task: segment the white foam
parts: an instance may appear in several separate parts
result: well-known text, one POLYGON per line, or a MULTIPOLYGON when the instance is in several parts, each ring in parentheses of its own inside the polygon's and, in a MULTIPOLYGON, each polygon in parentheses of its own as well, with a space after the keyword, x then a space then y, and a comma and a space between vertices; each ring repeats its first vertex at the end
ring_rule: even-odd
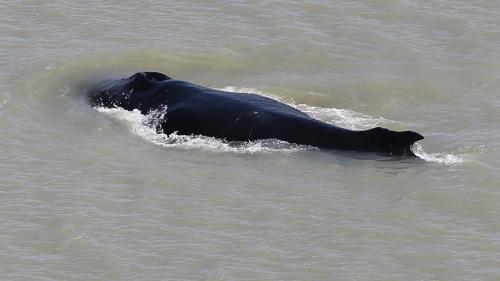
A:
POLYGON ((393 121, 378 117, 376 118, 369 115, 360 113, 353 111, 345 109, 330 108, 326 108, 311 106, 303 104, 300 104, 296 107, 300 110, 308 114, 312 117, 334 125, 354 130, 363 130, 379 126, 382 124, 386 124, 393 121))
POLYGON ((310 149, 310 147, 301 145, 291 144, 287 142, 274 139, 245 142, 229 142, 222 140, 216 138, 198 135, 179 135, 175 133, 168 135, 161 133, 157 133, 156 128, 166 112, 166 108, 152 112, 147 115, 141 114, 139 110, 128 111, 122 108, 109 108, 97 107, 96 110, 106 114, 114 119, 125 122, 132 133, 144 139, 160 146, 187 149, 203 149, 211 151, 220 152, 250 153, 281 152, 295 152, 303 150, 310 149))
MULTIPOLYGON (((172 147, 186 149, 202 149, 211 151, 245 153, 286 152, 295 152, 313 148, 308 146, 298 145, 274 139, 253 141, 249 142, 229 142, 211 137, 196 135, 179 135, 175 133, 169 135, 158 133, 156 129, 166 113, 166 107, 152 112, 147 115, 141 114, 139 110, 128 111, 121 108, 105 108, 101 107, 96 110, 104 113, 117 120, 125 122, 132 133, 152 143, 166 147, 172 147)), ((318 107, 302 104, 297 104, 255 89, 247 88, 226 87, 219 90, 243 93, 253 93, 265 96, 287 104, 300 110, 319 120, 347 128, 357 130, 367 129, 384 124, 395 122, 381 117, 375 117, 349 110, 343 109, 318 107)), ((413 148, 414 153, 419 157, 426 161, 452 165, 462 164, 463 158, 452 154, 438 153, 426 153, 420 144, 416 143, 413 148)))
MULTIPOLYGON (((203 149, 213 151, 227 151, 239 153, 279 152, 295 152, 312 148, 308 146, 292 144, 287 142, 274 139, 253 141, 249 142, 229 142, 215 138, 200 135, 190 136, 174 134, 169 135, 158 133, 156 129, 166 113, 166 108, 154 111, 146 115, 141 114, 139 110, 128 111, 121 108, 101 108, 95 108, 101 112, 106 114, 117 120, 126 122, 131 132, 152 143, 166 147, 174 147, 186 149, 203 149)), ((344 109, 328 108, 324 108, 294 103, 258 90, 251 88, 226 87, 219 90, 241 93, 254 93, 274 99, 287 104, 300 110, 316 118, 325 122, 352 129, 364 129, 372 127, 388 121, 382 118, 375 118, 371 116, 344 109)))
POLYGON ((464 156, 457 156, 452 154, 440 153, 426 153, 423 149, 423 148, 420 143, 415 143, 413 146, 413 152, 420 158, 424 160, 430 162, 434 162, 449 165, 458 165, 463 163, 464 161, 464 156))
POLYGON ((363 130, 390 123, 397 123, 391 120, 380 117, 376 117, 346 109, 328 108, 319 107, 302 104, 296 104, 280 97, 274 96, 265 92, 252 88, 225 87, 218 90, 242 93, 252 93, 268 97, 286 104, 302 111, 314 118, 330 124, 354 130, 363 130))

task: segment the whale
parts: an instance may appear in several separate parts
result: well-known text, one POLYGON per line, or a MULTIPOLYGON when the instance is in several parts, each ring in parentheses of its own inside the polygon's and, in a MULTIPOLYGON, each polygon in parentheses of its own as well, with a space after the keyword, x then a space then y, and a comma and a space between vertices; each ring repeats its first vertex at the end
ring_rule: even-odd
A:
POLYGON ((88 101, 92 107, 119 108, 130 111, 138 110, 145 115, 160 110, 164 110, 156 127, 157 133, 187 135, 202 135, 216 138, 230 142, 237 141, 251 141, 269 139, 275 139, 295 144, 315 147, 330 150, 343 150, 361 152, 370 152, 409 157, 416 157, 411 149, 412 145, 425 137, 413 131, 394 131, 386 128, 378 127, 365 130, 352 130, 333 125, 314 118, 294 107, 270 98, 251 93, 238 93, 219 90, 172 78, 159 72, 139 72, 125 78, 106 80, 96 83, 87 92, 88 101))

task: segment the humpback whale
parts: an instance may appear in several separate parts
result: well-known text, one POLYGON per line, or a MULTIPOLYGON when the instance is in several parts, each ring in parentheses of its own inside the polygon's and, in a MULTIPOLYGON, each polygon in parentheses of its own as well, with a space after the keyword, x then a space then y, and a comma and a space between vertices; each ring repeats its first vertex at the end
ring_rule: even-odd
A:
POLYGON ((366 130, 351 130, 320 121, 293 107, 270 98, 254 94, 244 94, 218 90, 171 78, 164 74, 156 72, 139 72, 127 78, 102 81, 88 91, 88 100, 92 106, 109 108, 118 107, 128 110, 136 109, 145 114, 167 107, 157 127, 158 132, 169 134, 176 133, 182 135, 203 135, 231 141, 250 141, 264 139, 276 139, 302 145, 307 145, 325 149, 383 153, 392 155, 415 156, 411 149, 413 143, 423 139, 422 135, 412 131, 394 131, 379 127, 366 130))

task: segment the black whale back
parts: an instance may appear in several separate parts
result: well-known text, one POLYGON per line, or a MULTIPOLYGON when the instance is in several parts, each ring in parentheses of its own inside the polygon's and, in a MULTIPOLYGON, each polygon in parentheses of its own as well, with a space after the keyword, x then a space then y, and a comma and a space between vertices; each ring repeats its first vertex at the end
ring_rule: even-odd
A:
POLYGON ((187 135, 204 135, 234 141, 243 141, 274 138, 294 143, 314 146, 322 148, 377 152, 414 156, 411 150, 411 145, 415 142, 424 138, 419 134, 411 131, 397 132, 379 127, 363 131, 355 131, 342 128, 314 119, 293 107, 269 98, 253 94, 245 94, 222 91, 201 86, 188 82, 173 79, 163 74, 155 72, 139 72, 127 78, 102 82, 88 93, 89 100, 92 106, 113 107, 119 107, 129 110, 139 109, 144 115, 154 110, 166 108, 166 114, 160 123, 159 130, 167 134, 175 132, 187 135))

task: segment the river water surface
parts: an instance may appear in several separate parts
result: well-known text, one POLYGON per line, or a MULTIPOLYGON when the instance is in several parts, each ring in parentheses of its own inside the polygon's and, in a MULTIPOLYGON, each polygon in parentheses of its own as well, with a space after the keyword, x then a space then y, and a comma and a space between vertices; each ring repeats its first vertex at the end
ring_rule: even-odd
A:
POLYGON ((0 5, 0 280, 421 280, 500 280, 500 4, 496 1, 419 1, 415 0, 351 1, 183 1, 133 1, 3 0, 0 5), (406 159, 362 153, 326 151, 271 140, 236 144, 204 137, 166 136, 155 133, 148 125, 148 116, 122 110, 91 108, 85 101, 84 85, 102 78, 127 76, 145 70, 162 72, 172 77, 220 89, 261 94, 281 100, 327 122, 354 129, 382 126, 397 130, 414 130, 427 137, 414 147, 419 159, 406 159))

